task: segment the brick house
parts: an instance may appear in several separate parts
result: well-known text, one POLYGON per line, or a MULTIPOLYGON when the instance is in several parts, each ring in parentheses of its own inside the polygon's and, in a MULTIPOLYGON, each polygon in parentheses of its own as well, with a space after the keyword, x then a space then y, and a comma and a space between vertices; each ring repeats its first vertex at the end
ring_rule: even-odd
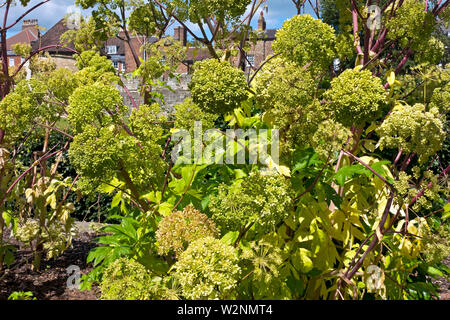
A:
POLYGON ((265 59, 269 56, 273 54, 272 45, 275 39, 277 29, 266 29, 266 23, 262 10, 261 14, 258 20, 258 30, 262 35, 254 45, 252 42, 250 49, 247 53, 247 58, 245 61, 245 71, 248 72, 253 69, 254 70, 258 68, 265 59))
MULTIPOLYGON (((247 58, 245 61, 245 71, 249 72, 258 68, 261 63, 269 56, 273 53, 272 45, 276 34, 277 29, 266 29, 266 23, 262 10, 258 22, 258 32, 262 35, 255 44, 251 44, 250 49, 247 53, 247 58)), ((179 65, 177 72, 181 74, 189 73, 194 63, 211 57, 207 48, 188 48, 186 54, 186 60, 179 65)), ((136 69, 136 65, 131 50, 128 45, 125 45, 125 72, 128 73, 136 69)), ((187 45, 187 31, 183 26, 174 27, 174 39, 180 41, 184 47, 187 45)), ((143 59, 145 53, 139 50, 143 43, 142 37, 137 37, 133 36, 131 39, 131 43, 136 53, 143 59)), ((147 39, 147 43, 151 43, 157 41, 157 38, 153 38, 147 39)))
MULTIPOLYGON (((33 52, 34 51, 44 47, 53 45, 60 44, 60 38, 63 33, 69 30, 63 18, 53 26, 43 34, 40 38, 36 40, 31 43, 33 52)), ((46 52, 53 58, 55 63, 58 68, 64 67, 72 70, 76 70, 75 64, 75 60, 73 57, 73 52, 74 48, 73 44, 69 43, 64 46, 73 50, 69 50, 65 48, 60 48, 54 47, 44 50, 46 52)))
MULTIPOLYGON (((147 39, 141 36, 130 35, 130 46, 124 41, 116 38, 114 39, 121 42, 124 49, 124 65, 125 67, 123 71, 127 73, 131 73, 135 70, 137 66, 130 47, 132 46, 137 55, 143 59, 144 59, 145 53, 140 49, 144 43, 153 43, 157 41, 157 38, 153 37, 147 39)), ((118 34, 120 38, 125 38, 124 32, 118 34)))
POLYGON ((104 52, 108 58, 112 61, 114 67, 120 72, 125 72, 126 68, 126 59, 125 55, 127 44, 123 41, 117 38, 110 38, 104 42, 104 52))
POLYGON ((36 40, 40 38, 40 32, 38 26, 38 19, 28 19, 23 21, 22 26, 22 30, 16 34, 8 38, 7 38, 6 42, 8 59, 8 67, 17 67, 25 60, 19 56, 13 51, 12 46, 16 44, 30 44, 36 40))
MULTIPOLYGON (((117 38, 110 38, 104 43, 103 53, 110 59, 117 70, 121 71, 125 71, 125 43, 117 38)), ((60 38, 62 34, 69 30, 66 24, 65 19, 61 19, 37 40, 32 42, 32 49, 35 50, 51 45, 60 44, 60 38)), ((58 48, 54 47, 45 50, 54 60, 58 68, 64 67, 75 71, 77 69, 75 65, 75 60, 73 56, 74 45, 72 43, 64 44, 65 48, 58 48)))
MULTIPOLYGON (((69 30, 64 19, 60 20, 46 32, 41 36, 37 27, 37 19, 24 20, 22 31, 7 40, 11 64, 18 65, 22 59, 9 50, 12 44, 22 42, 31 44, 33 50, 60 43, 60 38, 63 33, 69 30)), ((272 44, 275 39, 276 29, 266 29, 266 23, 262 10, 258 22, 258 30, 261 35, 256 44, 251 44, 250 49, 247 53, 247 58, 245 61, 245 71, 249 73, 251 69, 255 70, 267 57, 273 53, 272 44)), ((112 61, 115 68, 120 72, 129 73, 133 72, 136 68, 136 63, 129 45, 123 40, 124 34, 120 33, 118 37, 108 39, 104 44, 103 53, 112 61)), ((210 58, 207 48, 188 48, 186 54, 186 60, 180 63, 177 72, 181 74, 186 74, 190 72, 192 66, 195 62, 210 58)), ((76 71, 75 62, 73 55, 73 51, 65 48, 50 48, 45 50, 52 56, 56 63, 57 67, 66 67, 76 71)), ((130 44, 139 57, 145 59, 145 53, 140 49, 144 42, 149 43, 156 42, 158 39, 154 37, 148 38, 131 34, 130 44)), ((187 31, 183 26, 174 27, 174 39, 180 41, 184 47, 187 45, 187 31)), ((70 49, 74 49, 74 45, 69 43, 64 45, 70 49)))

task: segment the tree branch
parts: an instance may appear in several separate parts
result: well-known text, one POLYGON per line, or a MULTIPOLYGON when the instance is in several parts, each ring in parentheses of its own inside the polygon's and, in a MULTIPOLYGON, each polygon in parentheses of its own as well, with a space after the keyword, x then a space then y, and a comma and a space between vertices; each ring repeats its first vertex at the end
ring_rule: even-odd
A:
POLYGON ((46 0, 41 2, 29 9, 27 11, 17 18, 15 22, 6 27, 6 22, 8 11, 9 3, 10 5, 11 1, 9 1, 7 7, 5 15, 5 17, 3 25, 3 30, 7 30, 11 28, 19 22, 27 15, 38 7, 50 1, 51 0, 46 0))

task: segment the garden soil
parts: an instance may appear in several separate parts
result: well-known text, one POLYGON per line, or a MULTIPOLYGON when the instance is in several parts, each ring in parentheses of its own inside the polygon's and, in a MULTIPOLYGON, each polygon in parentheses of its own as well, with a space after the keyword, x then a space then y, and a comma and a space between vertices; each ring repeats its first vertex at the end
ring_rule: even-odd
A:
MULTIPOLYGON (((88 274, 92 269, 92 264, 86 265, 86 259, 90 250, 97 246, 93 240, 102 234, 96 232, 90 229, 87 224, 77 224, 79 230, 77 235, 72 242, 72 247, 68 249, 60 256, 54 259, 47 260, 43 259, 41 265, 41 272, 36 272, 31 270, 31 263, 33 258, 32 253, 29 249, 20 249, 18 243, 10 239, 10 243, 14 244, 18 249, 15 254, 15 261, 0 277, 0 300, 5 300, 13 291, 31 291, 38 300, 97 300, 100 296, 100 292, 97 286, 93 286, 91 290, 80 291, 77 289, 69 289, 67 286, 67 280, 70 275, 67 271, 67 267, 74 265, 79 266, 81 274, 88 274)), ((6 232, 7 237, 10 232, 6 232)))

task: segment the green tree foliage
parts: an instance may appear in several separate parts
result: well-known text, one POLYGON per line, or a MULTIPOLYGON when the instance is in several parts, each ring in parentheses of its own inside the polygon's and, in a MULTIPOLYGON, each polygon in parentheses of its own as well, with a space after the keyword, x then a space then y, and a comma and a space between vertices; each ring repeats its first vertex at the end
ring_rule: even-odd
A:
POLYGON ((213 0, 207 1, 195 0, 191 1, 183 0, 162 0, 163 3, 167 4, 168 11, 176 13, 181 19, 190 21, 194 23, 198 23, 201 22, 202 18, 207 17, 212 15, 217 18, 219 22, 223 23, 226 20, 232 20, 241 16, 245 11, 251 0, 233 0, 221 1, 213 0))

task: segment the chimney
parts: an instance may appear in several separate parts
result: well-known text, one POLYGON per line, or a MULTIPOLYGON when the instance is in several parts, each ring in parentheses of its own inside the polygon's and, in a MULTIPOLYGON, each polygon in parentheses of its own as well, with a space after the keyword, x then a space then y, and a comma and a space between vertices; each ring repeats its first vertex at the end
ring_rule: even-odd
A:
POLYGON ((266 23, 263 15, 263 11, 261 11, 260 18, 258 20, 258 30, 261 31, 265 31, 266 29, 266 23))
POLYGON ((182 26, 179 26, 174 28, 174 39, 180 41, 184 47, 187 43, 187 29, 182 26))
POLYGON ((25 19, 24 21, 23 19, 22 30, 22 31, 26 29, 31 28, 37 30, 38 24, 38 19, 25 19))

